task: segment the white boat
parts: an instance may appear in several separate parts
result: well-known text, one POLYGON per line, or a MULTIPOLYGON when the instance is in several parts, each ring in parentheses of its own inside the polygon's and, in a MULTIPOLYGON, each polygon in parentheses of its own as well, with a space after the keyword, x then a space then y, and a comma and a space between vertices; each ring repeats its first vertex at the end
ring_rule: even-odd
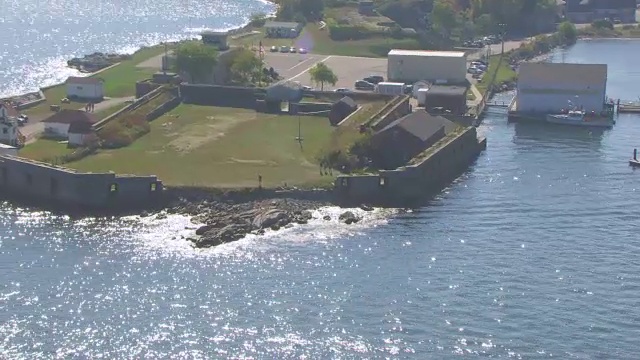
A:
POLYGON ((548 114, 545 119, 548 123, 577 126, 590 127, 599 127, 610 128, 616 123, 612 118, 595 114, 588 114, 581 110, 572 110, 564 114, 548 114))

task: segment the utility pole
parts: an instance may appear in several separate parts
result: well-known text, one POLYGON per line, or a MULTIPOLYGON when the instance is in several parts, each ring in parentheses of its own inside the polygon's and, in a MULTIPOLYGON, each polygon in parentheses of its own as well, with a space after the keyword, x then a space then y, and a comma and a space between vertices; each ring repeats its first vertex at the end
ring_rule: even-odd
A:
POLYGON ((505 35, 506 35, 506 24, 502 23, 499 24, 499 25, 501 29, 501 55, 504 55, 505 35))
POLYGON ((168 45, 166 41, 165 40, 164 47, 164 58, 162 62, 163 73, 166 77, 167 69, 169 64, 168 49, 168 45))

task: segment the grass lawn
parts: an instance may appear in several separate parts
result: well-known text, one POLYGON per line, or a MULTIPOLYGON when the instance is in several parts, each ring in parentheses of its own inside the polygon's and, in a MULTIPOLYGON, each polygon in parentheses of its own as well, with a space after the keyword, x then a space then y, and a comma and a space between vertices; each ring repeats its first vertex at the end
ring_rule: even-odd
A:
POLYGON ((515 80, 516 76, 516 72, 512 69, 506 59, 498 66, 500 55, 494 55, 489 58, 489 66, 486 72, 482 78, 477 84, 476 86, 481 93, 484 94, 488 87, 490 82, 493 80, 494 74, 498 73, 495 78, 495 84, 498 84, 515 80))
POLYGON ((328 29, 319 30, 318 24, 313 23, 309 23, 298 38, 294 39, 276 39, 264 37, 264 29, 257 29, 261 33, 248 36, 238 39, 233 39, 229 42, 235 45, 244 45, 250 47, 257 46, 261 40, 263 45, 266 49, 272 46, 291 46, 308 49, 312 53, 327 55, 356 56, 361 57, 386 57, 390 49, 421 49, 418 41, 414 39, 396 39, 389 37, 376 37, 368 39, 344 41, 335 41, 330 38, 328 29))
POLYGON ((151 123, 151 132, 127 147, 115 150, 101 150, 96 154, 66 165, 81 170, 98 172, 111 170, 123 174, 155 174, 168 185, 201 186, 223 188, 256 187, 258 174, 263 176, 263 186, 272 187, 283 185, 327 185, 334 179, 329 176, 321 176, 316 160, 322 148, 329 144, 333 129, 325 117, 300 117, 303 140, 302 148, 295 139, 298 133, 298 117, 285 115, 273 115, 257 113, 253 110, 200 106, 181 104, 180 106, 151 123))
POLYGON ((71 154, 75 149, 68 148, 66 142, 60 142, 56 140, 42 139, 38 139, 38 140, 25 146, 19 150, 19 156, 39 161, 51 163, 56 163, 55 159, 71 154))
MULTIPOLYGON (((133 55, 132 59, 121 62, 119 65, 93 76, 104 79, 105 92, 105 96, 113 98, 131 96, 135 95, 135 85, 136 81, 152 77, 151 76, 156 70, 136 67, 136 65, 148 59, 161 54, 165 51, 163 45, 141 49, 133 55)), ((73 102, 69 104, 61 104, 60 100, 66 97, 66 89, 63 84, 44 90, 46 102, 24 111, 28 116, 47 116, 51 114, 49 107, 51 105, 59 105, 64 109, 75 109, 82 108, 83 103, 73 102)))

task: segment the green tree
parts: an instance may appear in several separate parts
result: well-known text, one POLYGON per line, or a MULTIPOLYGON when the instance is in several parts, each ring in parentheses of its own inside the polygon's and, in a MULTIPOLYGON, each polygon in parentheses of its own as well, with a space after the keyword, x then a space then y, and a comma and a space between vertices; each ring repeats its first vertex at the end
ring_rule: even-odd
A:
POLYGON ((432 29, 440 34, 444 37, 449 37, 458 24, 458 18, 454 9, 449 1, 445 0, 435 0, 429 18, 432 28, 432 29))
POLYGON ((475 19, 475 23, 476 33, 480 35, 489 35, 495 33, 496 26, 496 22, 492 18, 490 14, 482 14, 475 19))
POLYGON ((176 67, 179 72, 188 74, 191 82, 202 80, 213 73, 214 68, 217 63, 218 57, 218 53, 215 47, 200 43, 190 42, 179 46, 176 51, 176 67))
POLYGON ((321 85, 321 91, 325 90, 324 89, 324 84, 327 83, 333 85, 337 84, 338 78, 332 70, 323 62, 318 62, 314 67, 310 69, 309 73, 313 82, 321 85))
POLYGON ((234 79, 243 84, 254 84, 261 81, 263 72, 263 61, 253 53, 255 52, 248 49, 243 49, 238 51, 231 62, 231 72, 234 79))
POLYGON ((324 0, 299 0, 299 7, 302 14, 306 19, 311 21, 320 20, 322 16, 324 9, 324 0))
POLYGON ((575 25, 567 21, 564 21, 559 25, 558 30, 558 34, 560 41, 566 44, 570 45, 576 43, 578 35, 577 29, 576 29, 575 25))

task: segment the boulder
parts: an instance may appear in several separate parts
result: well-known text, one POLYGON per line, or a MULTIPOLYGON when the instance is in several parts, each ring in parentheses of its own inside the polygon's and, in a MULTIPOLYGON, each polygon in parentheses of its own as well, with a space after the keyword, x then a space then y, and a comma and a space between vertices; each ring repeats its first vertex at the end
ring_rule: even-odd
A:
POLYGON ((159 213, 158 215, 157 213, 156 219, 159 220, 167 219, 167 214, 165 213, 159 213))
POLYGON ((280 228, 290 222, 290 216, 285 212, 280 210, 274 209, 270 209, 259 213, 253 218, 252 225, 256 229, 261 229, 270 228, 277 224, 280 228))
POLYGON ((209 225, 205 225, 200 227, 196 230, 195 234, 201 236, 203 235, 209 231, 214 228, 215 227, 213 227, 209 225))
POLYGON ((245 235, 251 231, 251 228, 245 225, 237 224, 232 224, 218 229, 211 229, 203 234, 200 238, 195 241, 195 246, 198 248, 205 248, 235 241, 242 239, 245 235))
POLYGON ((350 224, 356 223, 360 220, 354 213, 350 211, 346 211, 339 216, 339 220, 344 223, 349 225, 350 224))
POLYGON ((331 220, 331 216, 330 215, 326 215, 322 218, 324 219, 322 220, 329 221, 331 220))
POLYGON ((366 205, 361 205, 360 208, 361 210, 369 212, 374 210, 374 208, 370 206, 366 205))

